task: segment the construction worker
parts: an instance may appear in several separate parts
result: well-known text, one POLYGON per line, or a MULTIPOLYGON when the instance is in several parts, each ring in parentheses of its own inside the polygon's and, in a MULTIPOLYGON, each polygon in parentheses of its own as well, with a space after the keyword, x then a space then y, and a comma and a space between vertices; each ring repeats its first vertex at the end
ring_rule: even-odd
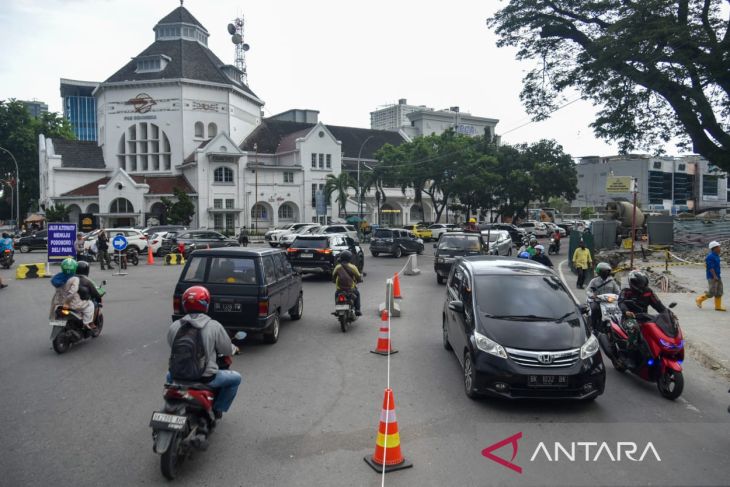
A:
POLYGON ((585 243, 581 238, 579 246, 574 252, 572 260, 578 275, 577 284, 577 289, 583 289, 585 281, 586 275, 592 266, 592 257, 589 249, 586 248, 585 243))
POLYGON ((467 224, 465 225, 464 230, 465 232, 478 233, 479 231, 477 225, 477 220, 473 217, 469 219, 467 224))
POLYGON ((721 279, 720 259, 721 247, 718 241, 711 241, 708 247, 710 251, 705 259, 706 267, 706 277, 708 281, 708 291, 704 294, 696 298, 696 305, 701 308, 704 301, 714 296, 715 311, 727 311, 722 305, 723 285, 721 279))

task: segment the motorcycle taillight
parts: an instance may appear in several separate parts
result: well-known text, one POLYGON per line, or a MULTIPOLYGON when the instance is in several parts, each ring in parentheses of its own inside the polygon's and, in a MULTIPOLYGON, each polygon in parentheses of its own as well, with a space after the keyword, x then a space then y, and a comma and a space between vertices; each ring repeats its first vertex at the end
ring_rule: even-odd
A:
POLYGON ((174 388, 166 388, 164 393, 164 397, 167 399, 182 399, 184 398, 184 394, 178 389, 174 388))
POLYGON ((345 295, 344 294, 340 294, 338 297, 338 302, 343 303, 346 301, 345 295))

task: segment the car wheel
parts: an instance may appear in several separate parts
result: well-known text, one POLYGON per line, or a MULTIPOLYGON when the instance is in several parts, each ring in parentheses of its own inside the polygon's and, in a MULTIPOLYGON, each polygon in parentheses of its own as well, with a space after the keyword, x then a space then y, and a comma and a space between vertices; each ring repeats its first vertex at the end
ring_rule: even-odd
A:
POLYGON ((374 257, 378 257, 379 256, 379 252, 373 251, 371 251, 371 255, 374 257))
POLYGON ((303 297, 301 293, 294 307, 289 310, 289 315, 292 320, 298 320, 302 318, 303 312, 303 297))
POLYGON ((472 399, 477 399, 479 396, 474 386, 476 374, 474 367, 473 360, 470 353, 466 350, 464 357, 464 382, 465 392, 468 397, 472 399))
POLYGON ((393 253, 393 257, 396 258, 400 258, 402 255, 403 254, 402 249, 399 245, 398 247, 396 247, 393 253))
POLYGON ((436 277, 437 283, 440 284, 444 284, 444 279, 441 275, 437 274, 436 277))
POLYGON ((30 252, 30 248, 29 246, 24 244, 20 246, 20 252, 22 253, 26 253, 30 252))
POLYGON ((263 341, 268 344, 273 344, 277 342, 279 337, 280 327, 280 320, 277 312, 274 316, 270 331, 263 335, 263 341))
POLYGON ((449 341, 448 337, 448 333, 446 325, 445 317, 443 317, 442 320, 442 340, 443 346, 447 351, 451 351, 452 347, 449 341))

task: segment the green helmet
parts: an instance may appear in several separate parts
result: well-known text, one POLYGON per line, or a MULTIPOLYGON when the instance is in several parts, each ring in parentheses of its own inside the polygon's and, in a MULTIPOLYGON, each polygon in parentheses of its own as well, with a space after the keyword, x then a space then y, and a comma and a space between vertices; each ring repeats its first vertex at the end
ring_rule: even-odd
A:
POLYGON ((67 258, 61 262, 61 269, 64 274, 68 274, 72 275, 76 273, 77 268, 78 264, 77 261, 72 258, 67 258))
POLYGON ((595 269, 596 274, 600 276, 601 278, 605 279, 609 278, 608 277, 611 273, 612 270, 611 265, 605 262, 601 262, 599 263, 598 263, 595 269))

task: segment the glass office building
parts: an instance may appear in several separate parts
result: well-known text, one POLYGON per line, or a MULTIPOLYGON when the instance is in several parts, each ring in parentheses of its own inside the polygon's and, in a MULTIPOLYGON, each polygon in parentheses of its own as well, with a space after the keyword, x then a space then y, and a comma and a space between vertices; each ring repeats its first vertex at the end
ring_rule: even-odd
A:
POLYGON ((64 116, 71 124, 74 132, 78 140, 87 141, 96 141, 97 137, 96 100, 93 94, 94 89, 98 86, 98 82, 91 82, 61 79, 60 91, 63 102, 63 112, 64 116))

